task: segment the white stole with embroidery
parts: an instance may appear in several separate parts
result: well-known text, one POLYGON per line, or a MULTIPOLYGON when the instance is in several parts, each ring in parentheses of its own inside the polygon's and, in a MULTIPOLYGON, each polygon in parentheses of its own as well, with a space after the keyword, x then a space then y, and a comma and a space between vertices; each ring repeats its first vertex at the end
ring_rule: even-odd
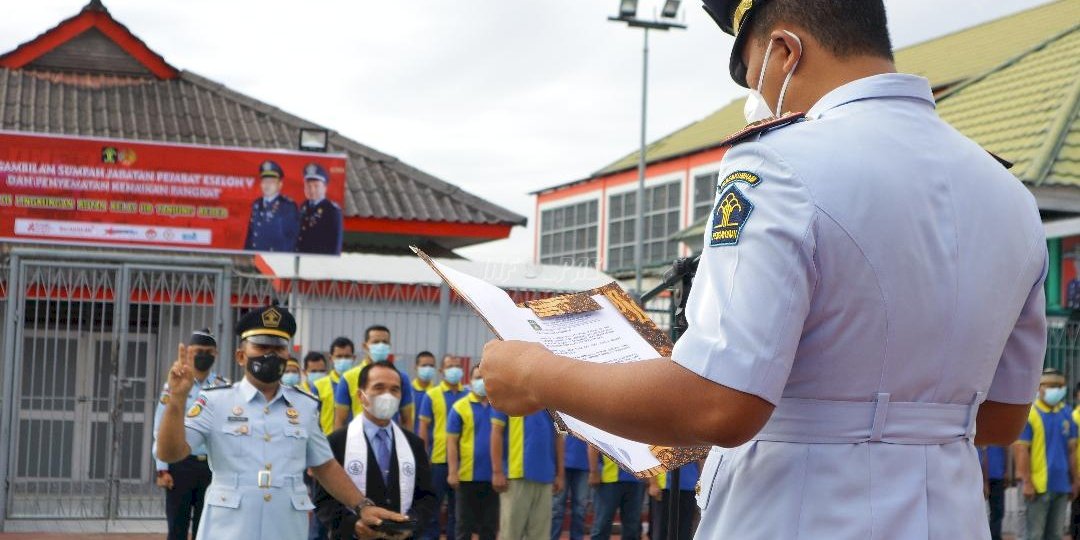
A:
MULTIPOLYGON (((356 487, 366 496, 368 445, 365 435, 363 425, 364 420, 363 416, 359 416, 349 423, 344 458, 346 471, 356 487)), ((415 475, 416 471, 415 458, 408 441, 400 427, 391 421, 390 426, 394 439, 394 446, 391 450, 391 457, 396 449, 397 457, 400 500, 400 514, 406 514, 411 507, 415 488, 415 475)))

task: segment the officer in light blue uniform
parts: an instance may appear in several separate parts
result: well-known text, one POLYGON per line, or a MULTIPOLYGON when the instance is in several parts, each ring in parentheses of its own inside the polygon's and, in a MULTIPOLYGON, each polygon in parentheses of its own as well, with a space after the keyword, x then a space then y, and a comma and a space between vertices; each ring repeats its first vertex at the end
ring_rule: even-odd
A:
POLYGON ((294 201, 281 193, 285 176, 281 167, 274 161, 268 160, 261 163, 259 173, 262 196, 253 202, 244 248, 246 250, 276 252, 295 252, 300 225, 298 209, 294 201))
MULTIPOLYGON (((789 82, 791 94, 828 83, 827 74, 868 71, 810 101, 807 113, 756 127, 732 141, 722 161, 713 214, 687 308, 689 327, 671 354, 676 363, 716 383, 757 397, 775 406, 770 419, 750 442, 731 449, 715 448, 702 471, 699 503, 703 512, 697 538, 989 539, 980 466, 973 440, 980 403, 991 400, 986 434, 1010 432, 999 425, 1014 420, 1001 410, 1021 411, 1034 397, 1046 345, 1043 281, 1048 267, 1045 237, 1034 197, 1000 162, 938 118, 930 85, 921 77, 891 72, 888 47, 847 57, 829 53, 820 36, 846 32, 843 22, 860 25, 845 36, 886 31, 882 2, 795 2, 791 0, 704 0, 721 27, 738 36, 730 64, 739 84, 761 80, 744 63, 767 74, 761 92, 782 98, 789 82), (828 20, 814 10, 831 9, 828 20)), ((764 120, 752 114, 763 101, 753 96, 747 120, 764 120)))
MULTIPOLYGON (((398 515, 376 508, 360 494, 333 456, 319 424, 318 400, 305 392, 279 384, 285 368, 289 344, 296 327, 294 318, 283 308, 272 306, 248 312, 237 324, 236 331, 241 343, 235 358, 247 370, 244 379, 236 384, 205 389, 185 414, 170 404, 164 413, 158 440, 158 456, 173 462, 189 448, 206 448, 213 479, 208 490, 198 536, 207 539, 305 539, 308 529, 308 512, 314 508, 303 480, 304 469, 311 468, 313 476, 335 497, 364 518, 364 524, 378 523, 378 518, 398 515)), ((179 360, 169 373, 170 386, 178 392, 187 390, 181 385, 188 367, 179 360)))
MULTIPOLYGON (((168 523, 168 540, 187 540, 189 528, 197 530, 200 522, 205 493, 211 481, 211 473, 208 465, 205 446, 193 447, 190 455, 182 461, 171 465, 155 458, 158 486, 166 489, 166 515, 168 523)), ((191 408, 203 390, 229 384, 228 380, 211 371, 217 357, 217 341, 207 328, 193 332, 188 342, 188 352, 192 355, 195 383, 186 401, 185 409, 191 408)), ((167 382, 163 387, 155 413, 153 435, 155 440, 153 451, 155 455, 158 427, 170 395, 167 382)))
POLYGON ((335 255, 341 253, 343 236, 343 215, 339 206, 325 197, 329 180, 329 175, 324 167, 316 163, 309 163, 304 170, 305 192, 306 199, 300 209, 300 229, 297 245, 297 252, 335 255))

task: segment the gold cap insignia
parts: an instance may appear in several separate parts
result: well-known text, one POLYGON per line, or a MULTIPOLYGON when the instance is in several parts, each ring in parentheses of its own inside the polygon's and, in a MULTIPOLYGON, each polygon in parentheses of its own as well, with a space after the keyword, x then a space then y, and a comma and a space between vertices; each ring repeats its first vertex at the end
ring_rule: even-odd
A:
POLYGON ((275 328, 279 326, 282 316, 276 309, 270 308, 262 313, 261 319, 264 326, 270 328, 275 328))
POLYGON ((739 32, 746 14, 753 6, 753 0, 742 0, 734 11, 732 24, 733 34, 737 36, 739 32))

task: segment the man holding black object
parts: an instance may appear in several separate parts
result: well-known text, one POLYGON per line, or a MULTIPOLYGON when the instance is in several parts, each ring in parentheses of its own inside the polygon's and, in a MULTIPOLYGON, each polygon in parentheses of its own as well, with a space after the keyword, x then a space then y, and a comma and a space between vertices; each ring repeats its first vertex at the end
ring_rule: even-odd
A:
MULTIPOLYGON (((420 438, 390 421, 399 410, 403 381, 398 370, 387 362, 373 362, 361 369, 358 378, 358 398, 363 404, 363 412, 345 427, 329 434, 328 441, 334 457, 344 468, 354 485, 380 507, 407 516, 409 521, 393 524, 384 521, 385 527, 375 529, 380 535, 391 538, 407 538, 417 532, 422 525, 427 523, 436 508, 436 499, 431 487, 431 471, 424 445, 420 438)), ((315 491, 316 513, 330 532, 331 538, 344 539, 352 538, 357 516, 320 486, 315 491)))
POLYGON ((1011 444, 1023 428, 1040 376, 1046 340, 1044 281, 1047 270, 1045 236, 1033 196, 997 160, 937 117, 932 89, 924 78, 895 73, 882 0, 705 0, 706 8, 724 30, 736 36, 730 68, 736 82, 754 88, 745 111, 751 126, 726 143, 710 226, 687 308, 688 329, 675 346, 671 358, 620 364, 597 364, 556 356, 537 344, 491 341, 480 363, 493 406, 515 416, 549 407, 622 437, 664 446, 714 445, 701 474, 699 538, 828 538, 837 540, 911 538, 989 539, 975 444, 1011 444), (642 408, 639 396, 654 394, 657 384, 673 390, 679 399, 655 399, 642 408))

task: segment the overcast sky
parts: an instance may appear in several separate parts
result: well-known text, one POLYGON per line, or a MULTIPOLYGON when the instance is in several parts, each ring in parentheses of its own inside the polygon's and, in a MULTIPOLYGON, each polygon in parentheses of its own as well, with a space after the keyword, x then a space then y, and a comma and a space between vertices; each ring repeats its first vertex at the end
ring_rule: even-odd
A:
MULTIPOLYGON (((618 0, 248 0, 104 0, 111 13, 175 67, 192 71, 253 97, 340 132, 529 218, 529 230, 516 228, 510 239, 461 250, 464 255, 482 260, 518 260, 531 258, 534 201, 529 191, 584 177, 637 148, 641 78, 641 32, 605 20, 617 10, 618 0)), ((727 59, 732 41, 701 11, 699 0, 684 0, 683 16, 689 30, 651 35, 648 138, 652 140, 699 119, 745 93, 727 75, 727 59)), ((903 47, 1040 4, 1044 0, 886 0, 894 46, 903 47)), ((4 16, 0 20, 0 50, 7 51, 76 13, 88 0, 2 0, 4 16)), ((641 0, 640 15, 657 11, 663 0, 641 0)))

